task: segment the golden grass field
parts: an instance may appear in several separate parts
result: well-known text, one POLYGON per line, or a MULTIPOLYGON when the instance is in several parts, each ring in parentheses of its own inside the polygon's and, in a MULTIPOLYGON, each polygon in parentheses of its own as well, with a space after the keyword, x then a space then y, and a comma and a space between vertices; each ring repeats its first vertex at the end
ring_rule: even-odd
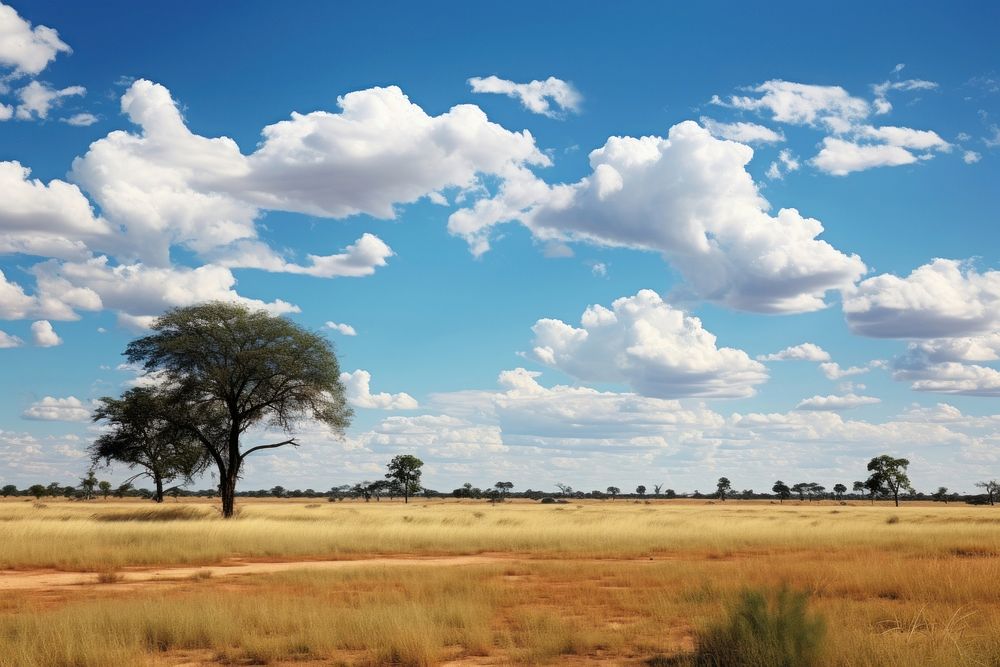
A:
POLYGON ((141 501, 66 502, 7 499, 0 508, 0 666, 57 666, 249 664, 296 665, 400 665, 645 664, 656 656, 683 659, 694 647, 699 631, 721 618, 742 589, 773 590, 783 585, 810 593, 810 608, 827 620, 822 665, 1000 665, 1000 513, 993 508, 923 503, 875 504, 659 501, 593 501, 556 505, 439 500, 391 503, 243 500, 238 520, 222 521, 209 501, 169 501, 160 507, 141 501))

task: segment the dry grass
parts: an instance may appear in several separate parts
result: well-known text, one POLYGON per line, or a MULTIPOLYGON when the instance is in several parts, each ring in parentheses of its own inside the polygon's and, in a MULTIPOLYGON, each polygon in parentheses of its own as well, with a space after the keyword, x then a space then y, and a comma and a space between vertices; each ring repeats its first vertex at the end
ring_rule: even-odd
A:
POLYGON ((826 504, 679 504, 586 503, 557 506, 518 503, 496 506, 438 501, 411 504, 347 502, 307 509, 303 502, 244 502, 239 520, 219 520, 212 503, 168 503, 161 507, 132 503, 54 503, 42 510, 23 503, 0 503, 0 529, 7 538, 0 542, 0 568, 47 567, 74 570, 169 564, 209 565, 236 555, 247 558, 350 558, 375 554, 466 554, 490 552, 569 558, 645 557, 694 551, 717 556, 749 551, 805 550, 848 551, 890 549, 915 555, 937 555, 961 550, 1000 555, 1000 517, 986 508, 906 506, 888 512, 887 506, 834 506, 826 504), (899 520, 887 526, 890 516, 899 520))
POLYGON ((592 503, 557 507, 514 503, 503 507, 437 502, 412 505, 345 503, 306 509, 302 503, 245 503, 241 520, 101 521, 91 515, 150 510, 133 504, 92 505, 53 503, 42 511, 25 504, 0 503, 0 529, 19 538, 0 541, 0 559, 23 568, 43 565, 109 571, 124 564, 211 563, 236 555, 270 557, 502 551, 524 555, 505 564, 429 568, 368 566, 348 570, 296 572, 264 576, 192 578, 165 589, 131 585, 82 588, 46 596, 20 594, 0 599, 0 666, 46 667, 148 664, 192 651, 206 661, 229 664, 435 665, 447 661, 499 664, 643 664, 657 654, 682 665, 700 631, 717 623, 744 589, 775 590, 783 586, 810 594, 809 608, 826 619, 820 665, 1000 665, 1000 515, 989 508, 910 506, 803 506, 592 503), (24 538, 42 541, 65 539, 61 551, 40 543, 36 551, 18 542, 24 538), (100 561, 110 553, 118 564, 100 561))

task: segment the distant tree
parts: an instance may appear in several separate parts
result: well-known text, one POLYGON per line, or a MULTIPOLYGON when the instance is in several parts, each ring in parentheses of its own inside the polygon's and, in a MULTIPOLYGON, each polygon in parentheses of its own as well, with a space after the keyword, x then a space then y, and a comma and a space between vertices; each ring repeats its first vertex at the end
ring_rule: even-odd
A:
POLYGON ((93 499, 94 495, 94 491, 98 483, 96 476, 93 470, 90 470, 85 477, 81 478, 79 486, 85 500, 93 499))
POLYGON ((801 482, 795 484, 791 487, 791 491, 798 494, 800 502, 805 499, 805 495, 808 490, 808 483, 801 482))
POLYGON ((376 490, 375 485, 381 482, 372 482, 366 480, 355 484, 351 489, 351 492, 358 496, 363 497, 366 502, 370 502, 370 500, 373 496, 376 490))
POLYGON ((105 500, 107 499, 112 489, 111 483, 106 481, 98 481, 98 487, 102 495, 105 500))
POLYGON ((385 478, 393 481, 404 497, 404 502, 408 504, 408 497, 420 492, 421 468, 425 463, 415 456, 407 454, 394 456, 387 465, 388 471, 385 478))
POLYGON ((992 506, 995 504, 994 500, 1000 493, 1000 483, 996 480, 990 480, 976 483, 975 486, 979 488, 983 488, 987 495, 988 504, 992 506))
POLYGON ((724 502, 726 498, 727 493, 731 492, 732 488, 731 483, 729 479, 725 477, 720 477, 717 483, 717 493, 720 500, 724 502))
POLYGON ((888 491, 882 482, 881 478, 877 475, 872 475, 864 481, 856 481, 854 484, 854 490, 863 493, 867 493, 872 504, 877 496, 888 494, 888 491))
POLYGON ((236 486, 247 457, 254 452, 297 445, 292 432, 304 418, 318 421, 338 434, 349 424, 352 412, 348 406, 338 364, 330 342, 321 335, 305 329, 286 318, 238 304, 217 301, 170 310, 153 322, 151 334, 132 341, 124 352, 127 360, 162 378, 162 391, 169 398, 171 422, 197 439, 217 468, 223 518, 233 517, 236 486), (266 426, 290 436, 278 441, 244 448, 241 436, 254 426, 266 426))
POLYGON ((939 486, 937 491, 931 494, 931 497, 934 501, 947 503, 949 499, 948 494, 948 488, 943 486, 939 486))
POLYGON ((772 487, 772 491, 776 494, 779 499, 779 503, 783 502, 783 500, 789 498, 791 494, 791 490, 782 480, 776 481, 772 487))
POLYGON ((269 494, 276 498, 282 498, 286 496, 286 491, 283 486, 278 485, 270 489, 269 494))
POLYGON ((12 484, 4 485, 0 491, 0 495, 5 498, 9 496, 16 495, 18 491, 16 486, 12 484))
POLYGON ((636 492, 640 497, 644 497, 646 492, 646 487, 643 485, 638 485, 636 488, 636 492))
POLYGON ((654 495, 659 496, 664 485, 662 484, 654 484, 653 488, 654 490, 654 495))
POLYGON ((620 492, 620 488, 615 486, 609 486, 606 490, 611 497, 613 502, 615 498, 620 492))
POLYGON ((560 483, 556 483, 556 487, 563 496, 571 496, 573 493, 573 489, 571 486, 560 483))
POLYGON ((92 465, 109 465, 113 462, 122 463, 131 470, 140 471, 125 481, 130 484, 139 477, 148 477, 154 484, 153 500, 158 503, 163 501, 164 485, 178 479, 188 481, 207 466, 209 460, 200 442, 191 432, 176 425, 177 415, 170 415, 171 403, 167 395, 150 388, 133 388, 117 399, 108 397, 100 398, 92 420, 108 427, 89 447, 92 465))
POLYGON ((499 495, 498 501, 502 502, 506 500, 507 496, 511 490, 514 486, 513 482, 508 481, 504 482, 497 482, 494 486, 499 495))
POLYGON ((46 487, 40 484, 34 484, 29 487, 28 492, 30 495, 34 496, 37 500, 46 495, 47 491, 46 487))
POLYGON ((673 489, 666 489, 663 494, 666 498, 671 499, 675 498, 677 494, 676 493, 673 489))
POLYGON ((881 455, 871 459, 867 467, 868 471, 873 472, 871 477, 876 478, 878 486, 886 488, 893 497, 896 506, 898 507, 900 490, 910 489, 911 485, 907 473, 909 461, 903 458, 894 458, 888 455, 881 455))
MULTIPOLYGON (((53 497, 57 497, 64 494, 67 487, 64 486, 58 482, 51 482, 46 488, 48 495, 53 497)), ((74 487, 69 487, 67 488, 74 489, 74 487)))
POLYGON ((826 491, 825 486, 812 482, 807 484, 806 488, 810 503, 814 498, 818 499, 822 498, 826 491))
POLYGON ((834 496, 839 500, 841 500, 847 491, 847 487, 842 483, 838 483, 834 485, 833 490, 834 496))

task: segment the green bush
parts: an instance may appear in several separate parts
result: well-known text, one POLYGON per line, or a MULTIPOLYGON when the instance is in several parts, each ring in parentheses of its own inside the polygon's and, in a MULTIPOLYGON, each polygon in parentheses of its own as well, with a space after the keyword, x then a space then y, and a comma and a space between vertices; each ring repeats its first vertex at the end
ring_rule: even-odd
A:
POLYGON ((818 664, 825 628, 823 619, 807 611, 807 595, 782 588, 774 597, 773 603, 769 605, 765 594, 755 591, 745 591, 731 610, 727 620, 700 633, 693 663, 699 667, 805 667, 818 664))

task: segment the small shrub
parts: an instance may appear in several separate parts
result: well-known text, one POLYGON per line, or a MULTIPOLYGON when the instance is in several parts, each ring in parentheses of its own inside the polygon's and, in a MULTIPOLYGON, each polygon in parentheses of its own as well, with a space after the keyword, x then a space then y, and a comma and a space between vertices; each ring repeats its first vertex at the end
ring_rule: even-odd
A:
POLYGON ((556 503, 556 499, 551 497, 542 497, 539 502, 542 504, 554 504, 556 503))
POLYGON ((201 581, 206 580, 212 577, 212 570, 198 570, 191 575, 190 578, 195 581, 201 581))
POLYGON ((123 576, 117 572, 108 570, 108 571, 99 572, 97 575, 97 583, 102 584, 113 584, 122 581, 123 576))
POLYGON ((886 519, 886 523, 889 524, 896 524, 900 522, 900 520, 898 516, 891 516, 886 519))
POLYGON ((764 593, 753 591, 744 592, 724 623, 711 627, 699 635, 693 664, 702 667, 807 667, 818 664, 826 625, 821 618, 806 611, 807 595, 782 588, 774 597, 773 604, 769 605, 764 593))

